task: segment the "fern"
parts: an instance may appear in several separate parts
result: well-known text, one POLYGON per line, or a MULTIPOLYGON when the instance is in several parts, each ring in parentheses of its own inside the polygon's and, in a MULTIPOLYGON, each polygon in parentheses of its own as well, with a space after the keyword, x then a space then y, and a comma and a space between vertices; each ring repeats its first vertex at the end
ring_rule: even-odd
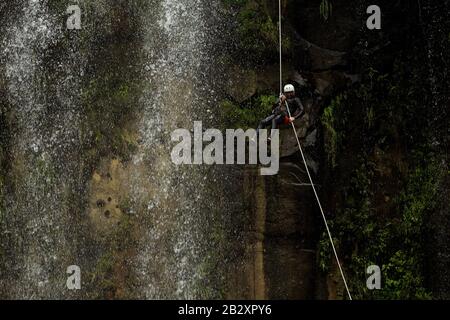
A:
POLYGON ((320 14, 324 20, 325 21, 327 21, 331 16, 333 11, 333 7, 332 3, 328 0, 322 0, 321 4, 320 5, 320 14))

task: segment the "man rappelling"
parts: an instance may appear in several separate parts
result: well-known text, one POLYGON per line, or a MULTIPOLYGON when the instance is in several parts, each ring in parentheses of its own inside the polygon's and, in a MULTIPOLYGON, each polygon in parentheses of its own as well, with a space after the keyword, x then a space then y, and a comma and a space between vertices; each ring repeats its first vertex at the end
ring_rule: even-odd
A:
POLYGON ((262 129, 268 127, 270 124, 272 129, 276 129, 280 125, 285 124, 289 124, 293 122, 297 119, 303 116, 305 112, 303 105, 300 99, 296 97, 295 88, 292 84, 287 84, 284 88, 284 94, 281 94, 280 97, 274 105, 271 115, 261 121, 257 129, 257 134, 262 129))

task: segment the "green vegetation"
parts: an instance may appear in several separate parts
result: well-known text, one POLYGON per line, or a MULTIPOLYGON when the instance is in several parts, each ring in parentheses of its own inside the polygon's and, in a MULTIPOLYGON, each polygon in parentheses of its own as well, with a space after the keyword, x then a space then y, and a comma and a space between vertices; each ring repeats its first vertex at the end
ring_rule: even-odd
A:
MULTIPOLYGON (((324 128, 325 140, 325 150, 328 157, 328 161, 334 169, 336 166, 336 156, 341 140, 345 137, 339 136, 335 128, 337 125, 335 122, 342 118, 345 122, 345 118, 339 117, 338 119, 335 114, 336 113, 342 114, 345 110, 341 110, 342 100, 346 97, 343 95, 338 95, 331 103, 326 109, 325 107, 321 120, 322 124, 324 128)), ((343 132, 340 132, 342 136, 343 132)))
POLYGON ((320 8, 319 9, 321 17, 326 21, 329 19, 332 14, 333 10, 333 6, 331 2, 328 0, 322 0, 320 4, 320 8))
MULTIPOLYGON (((278 34, 278 11, 269 6, 268 1, 258 0, 223 0, 225 6, 237 13, 237 37, 236 50, 240 57, 245 56, 254 63, 265 63, 276 60, 278 56, 279 37, 278 34)), ((291 37, 288 32, 284 32, 283 39, 283 51, 286 55, 291 51, 292 45, 291 37)))
MULTIPOLYGON (((326 102, 321 119, 323 131, 326 172, 323 192, 329 200, 327 207, 335 209, 330 219, 331 227, 348 276, 351 289, 355 298, 374 299, 431 299, 430 290, 426 288, 425 259, 425 224, 440 195, 436 191, 448 169, 443 168, 447 160, 443 154, 448 117, 444 117, 446 110, 431 101, 430 73, 426 48, 431 44, 423 39, 415 17, 411 15, 411 21, 406 21, 414 36, 406 35, 399 31, 391 30, 383 34, 368 34, 362 30, 353 40, 356 45, 349 53, 352 72, 362 76, 359 83, 335 93, 326 102), (366 290, 366 268, 373 264, 382 267, 383 291, 366 290), (368 48, 374 48, 369 54, 368 48)), ((268 1, 244 0, 222 0, 237 12, 238 33, 236 47, 240 57, 246 56, 255 69, 258 64, 272 64, 277 56, 277 20, 275 6, 268 7, 268 1)), ((259 120, 267 115, 274 100, 269 96, 257 96, 241 104, 226 100, 222 104, 228 126, 247 128, 256 126, 259 120)), ((325 272, 335 272, 329 241, 324 233, 319 244, 319 266, 325 272)), ((323 23, 327 23, 333 14, 333 0, 317 0, 317 8, 323 23)), ((287 56, 294 47, 289 33, 291 27, 287 21, 285 28, 286 38, 284 51, 287 56)), ((446 42, 450 35, 445 32, 442 36, 446 42)), ((445 72, 439 78, 446 80, 445 72)))
POLYGON ((259 95, 240 105, 238 105, 228 100, 222 101, 222 109, 225 115, 225 122, 226 128, 243 128, 241 129, 256 128, 258 125, 260 120, 268 116, 272 112, 272 107, 275 103, 277 99, 275 96, 267 95, 259 95))
MULTIPOLYGON (((85 159, 93 166, 100 157, 111 156, 118 157, 125 161, 129 160, 130 156, 136 149, 137 143, 134 138, 135 129, 133 125, 136 119, 136 108, 142 87, 141 79, 137 78, 134 72, 138 59, 134 59, 134 52, 129 52, 130 43, 112 42, 107 46, 100 49, 98 56, 102 57, 101 61, 95 58, 95 70, 88 74, 83 85, 82 102, 84 107, 83 112, 82 130, 84 145, 85 159)), ((115 30, 115 37, 129 36, 128 34, 122 35, 120 30, 115 30)))
MULTIPOLYGON (((106 297, 110 299, 117 298, 131 298, 133 295, 133 290, 126 285, 132 285, 128 282, 123 280, 132 277, 128 268, 123 268, 123 265, 127 263, 127 258, 131 251, 137 244, 135 234, 135 223, 130 215, 124 214, 120 219, 114 233, 108 237, 108 242, 106 249, 97 261, 94 269, 87 275, 87 287, 97 288, 91 292, 95 293, 94 299, 106 297)), ((105 247, 104 243, 102 245, 98 247, 105 247)))
POLYGON ((86 118, 83 124, 86 127, 84 132, 91 132, 92 136, 89 148, 93 152, 95 151, 94 156, 111 153, 126 160, 136 147, 135 143, 131 138, 130 129, 126 126, 131 120, 133 115, 132 110, 136 102, 132 100, 137 96, 134 91, 138 90, 135 83, 130 85, 126 80, 118 80, 107 77, 101 79, 96 79, 92 80, 85 91, 83 96, 86 107, 86 118), (109 91, 104 89, 109 87, 109 91))
MULTIPOLYGON (((362 83, 337 95, 325 109, 321 119, 324 131, 327 162, 331 175, 329 190, 336 200, 336 211, 330 222, 340 254, 343 258, 351 291, 356 299, 428 299, 432 296, 425 286, 424 262, 425 256, 424 223, 428 213, 432 212, 436 202, 437 187, 442 178, 442 170, 428 140, 427 133, 421 130, 426 119, 412 119, 413 114, 421 113, 424 104, 421 85, 414 73, 420 73, 420 68, 407 72, 403 69, 404 65, 399 59, 395 65, 393 74, 381 74, 372 68, 368 69, 362 83), (367 267, 374 264, 382 268, 383 290, 368 291, 365 286, 367 267)), ((332 255, 326 234, 323 234, 320 243, 319 266, 325 272, 329 272, 332 255)))
MULTIPOLYGON (((227 249, 226 245, 230 242, 226 240, 227 234, 227 230, 215 223, 209 227, 211 231, 208 235, 208 242, 216 249, 209 252, 207 256, 203 257, 198 273, 199 282, 195 285, 196 296, 200 299, 226 299, 226 286, 224 266, 224 260, 225 258, 223 254, 227 249)), ((213 216, 217 216, 222 213, 216 211, 213 216)))
MULTIPOLYGON (((424 228, 424 217, 434 208, 439 172, 438 167, 432 164, 426 168, 418 169, 409 176, 406 188, 397 195, 393 202, 393 209, 389 216, 379 216, 375 210, 374 205, 375 192, 369 190, 373 189, 374 179, 370 179, 363 168, 355 172, 356 176, 352 180, 354 186, 345 190, 348 198, 339 208, 332 222, 331 227, 335 234, 340 251, 345 253, 347 274, 352 292, 355 298, 360 299, 376 298, 381 299, 426 299, 431 298, 430 293, 425 289, 424 278, 424 244, 423 240, 424 228), (382 269, 383 281, 383 290, 370 291, 365 288, 366 268, 372 264, 380 265, 382 269)), ((323 271, 330 271, 329 266, 331 254, 327 236, 323 234, 320 244, 320 259, 319 264, 323 271)))
MULTIPOLYGON (((83 106, 81 126, 82 142, 82 157, 85 166, 91 169, 97 167, 99 159, 119 158, 122 163, 128 161, 137 148, 136 134, 137 108, 141 96, 142 80, 139 76, 140 61, 138 48, 141 42, 137 19, 131 19, 124 10, 125 2, 121 2, 111 8, 112 15, 106 18, 121 22, 110 26, 95 23, 95 17, 86 19, 85 23, 89 24, 90 38, 85 40, 94 47, 88 49, 90 59, 87 63, 90 67, 83 80, 81 97, 83 106), (93 31, 98 31, 96 37, 92 39, 93 31)), ((90 235, 90 245, 95 253, 92 257, 96 259, 89 262, 96 266, 89 271, 86 284, 89 297, 95 299, 132 298, 137 294, 132 288, 134 276, 126 265, 136 246, 136 224, 135 217, 129 214, 129 199, 125 199, 119 205, 122 214, 117 224, 111 227, 112 233, 90 235)), ((95 2, 89 1, 86 5, 95 7, 95 2)), ((91 11, 101 16, 102 13, 95 9, 91 11)))

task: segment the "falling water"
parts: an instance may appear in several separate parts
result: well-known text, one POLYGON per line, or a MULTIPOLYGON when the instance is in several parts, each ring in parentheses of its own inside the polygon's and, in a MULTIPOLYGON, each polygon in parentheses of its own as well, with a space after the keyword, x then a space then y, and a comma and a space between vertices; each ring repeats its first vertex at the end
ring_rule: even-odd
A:
POLYGON ((76 153, 79 143, 78 125, 80 104, 78 100, 78 94, 83 61, 74 46, 69 48, 61 45, 63 38, 62 24, 57 22, 60 16, 50 13, 48 1, 30 0, 5 4, 4 10, 10 9, 14 14, 1 23, 5 31, 1 36, 2 50, 0 54, 2 62, 7 95, 6 99, 13 115, 10 146, 11 170, 8 174, 10 191, 3 200, 6 208, 6 213, 2 221, 2 242, 8 244, 4 258, 5 270, 2 270, 1 287, 8 288, 7 296, 18 298, 49 298, 62 296, 64 273, 63 265, 69 262, 74 249, 70 245, 70 234, 77 227, 70 222, 71 193, 76 191, 77 161, 76 153), (55 53, 60 47, 62 52, 55 53))
POLYGON ((194 120, 210 121, 216 113, 217 102, 214 98, 214 74, 207 74, 213 67, 213 59, 211 52, 214 41, 206 19, 215 3, 207 4, 203 1, 181 0, 163 0, 151 6, 151 11, 143 21, 144 29, 149 30, 145 39, 145 57, 144 70, 147 82, 145 93, 142 98, 143 112, 140 130, 144 142, 140 151, 133 160, 137 162, 148 159, 152 169, 144 179, 152 181, 154 196, 148 201, 147 214, 152 218, 152 226, 147 230, 140 256, 141 261, 140 268, 146 298, 184 298, 191 299, 215 294, 208 283, 209 264, 215 260, 211 253, 213 244, 208 240, 217 226, 217 204, 212 192, 217 178, 215 173, 205 168, 186 168, 173 166, 170 157, 171 148, 170 133, 177 128, 192 128, 194 120))
MULTIPOLYGON (((49 0, 24 0, 1 4, 3 30, 0 34, 1 48, 0 86, 4 82, 10 129, 9 154, 8 190, 1 199, 5 212, 1 220, 2 248, 0 277, 1 295, 10 298, 55 298, 106 297, 96 280, 103 277, 117 282, 114 296, 127 297, 118 293, 123 285, 133 289, 132 296, 142 298, 220 298, 224 278, 220 268, 223 264, 226 202, 223 190, 224 182, 219 169, 211 167, 175 167, 171 161, 171 132, 177 128, 192 128, 194 120, 202 120, 205 126, 218 124, 218 99, 216 91, 220 79, 214 54, 216 42, 220 1, 179 0, 121 1, 79 1, 80 6, 89 13, 81 31, 68 32, 65 28, 66 8, 49 0), (131 131, 137 138, 137 149, 126 162, 112 152, 97 159, 95 173, 104 163, 119 162, 123 172, 116 177, 118 185, 126 185, 126 191, 116 196, 127 200, 127 211, 135 228, 117 240, 126 244, 127 238, 136 238, 132 248, 125 248, 130 269, 128 284, 114 267, 100 277, 96 272, 97 268, 111 251, 109 244, 119 226, 104 216, 97 217, 91 203, 96 197, 92 173, 85 165, 85 145, 90 143, 96 123, 87 124, 85 95, 89 88, 88 72, 98 73, 98 50, 103 44, 101 40, 111 36, 113 28, 120 30, 124 25, 120 19, 111 19, 113 6, 128 8, 123 17, 138 20, 142 32, 141 45, 130 49, 140 52, 140 74, 134 75, 141 80, 138 103, 130 108, 136 115, 131 131), (66 285, 66 267, 73 264, 81 264, 85 282, 95 279, 83 293, 68 292, 66 285)), ((121 80, 118 65, 111 65, 108 74, 121 80)), ((118 215, 125 216, 118 208, 118 215)))

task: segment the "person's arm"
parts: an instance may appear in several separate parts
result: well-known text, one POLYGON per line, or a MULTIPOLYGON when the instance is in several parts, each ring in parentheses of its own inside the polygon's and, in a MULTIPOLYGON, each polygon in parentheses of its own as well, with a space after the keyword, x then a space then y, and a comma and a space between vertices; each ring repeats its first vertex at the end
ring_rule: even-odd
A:
POLYGON ((303 116, 305 112, 304 109, 304 107, 300 99, 298 98, 295 99, 296 109, 293 115, 292 116, 294 119, 295 120, 303 116))
POLYGON ((272 113, 277 112, 281 106, 282 100, 279 98, 272 107, 272 113))

